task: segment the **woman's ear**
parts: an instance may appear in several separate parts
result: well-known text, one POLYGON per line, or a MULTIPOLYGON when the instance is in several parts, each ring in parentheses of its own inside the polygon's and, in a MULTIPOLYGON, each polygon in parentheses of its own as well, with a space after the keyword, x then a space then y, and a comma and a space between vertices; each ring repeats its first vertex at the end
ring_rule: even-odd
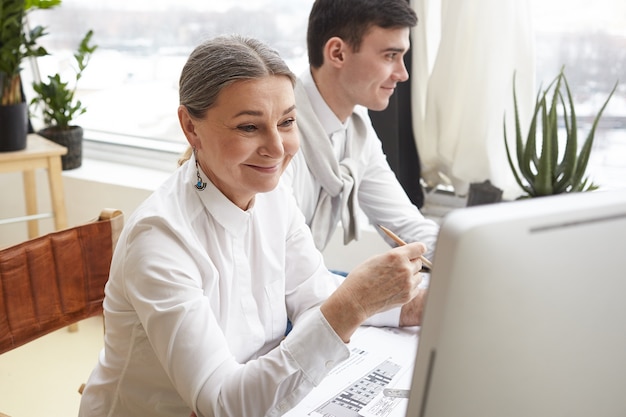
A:
POLYGON ((324 61, 335 67, 341 67, 344 62, 347 45, 341 38, 337 37, 331 37, 326 43, 324 49, 324 61))
POLYGON ((178 116, 181 128, 191 147, 197 147, 200 141, 196 133, 195 126, 195 121, 191 117, 187 109, 183 104, 178 107, 178 116))

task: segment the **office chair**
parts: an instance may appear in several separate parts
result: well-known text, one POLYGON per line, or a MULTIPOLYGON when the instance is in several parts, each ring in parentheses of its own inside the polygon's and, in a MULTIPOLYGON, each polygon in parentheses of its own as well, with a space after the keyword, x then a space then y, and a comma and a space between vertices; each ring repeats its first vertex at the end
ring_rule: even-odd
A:
POLYGON ((98 218, 88 223, 44 235, 0 250, 0 354, 16 348, 58 329, 77 323, 82 320, 102 313, 102 303, 113 251, 123 225, 123 212, 113 209, 104 209, 98 218))

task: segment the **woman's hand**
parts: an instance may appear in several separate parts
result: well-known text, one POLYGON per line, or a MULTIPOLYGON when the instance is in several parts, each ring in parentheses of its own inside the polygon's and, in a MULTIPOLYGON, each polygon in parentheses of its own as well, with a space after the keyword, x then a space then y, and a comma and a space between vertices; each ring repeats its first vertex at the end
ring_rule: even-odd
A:
POLYGON ((346 343, 361 323, 374 314, 408 303, 420 292, 418 287, 422 280, 420 272, 422 264, 419 258, 427 249, 422 243, 412 243, 391 250, 383 254, 375 256, 353 269, 342 284, 320 308, 329 323, 346 343))

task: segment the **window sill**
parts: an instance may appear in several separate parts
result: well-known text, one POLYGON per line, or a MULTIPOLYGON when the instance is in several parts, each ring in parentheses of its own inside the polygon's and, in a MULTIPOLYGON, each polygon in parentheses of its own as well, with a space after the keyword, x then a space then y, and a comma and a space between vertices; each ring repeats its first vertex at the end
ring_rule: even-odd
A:
POLYGON ((183 143, 168 143, 144 139, 133 138, 132 141, 120 135, 108 135, 103 133, 86 130, 83 145, 83 159, 81 167, 76 169, 63 171, 64 177, 90 182, 152 191, 166 179, 178 166, 177 162, 187 145, 183 143))
POLYGON ((131 165, 127 164, 87 158, 83 158, 81 167, 76 169, 63 171, 63 176, 69 178, 91 182, 114 185, 151 191, 155 189, 171 174, 173 170, 163 170, 131 165))
POLYGON ((438 189, 425 193, 425 204, 420 210, 424 216, 440 223, 447 214, 453 210, 465 207, 467 206, 467 197, 458 196, 451 192, 438 189))

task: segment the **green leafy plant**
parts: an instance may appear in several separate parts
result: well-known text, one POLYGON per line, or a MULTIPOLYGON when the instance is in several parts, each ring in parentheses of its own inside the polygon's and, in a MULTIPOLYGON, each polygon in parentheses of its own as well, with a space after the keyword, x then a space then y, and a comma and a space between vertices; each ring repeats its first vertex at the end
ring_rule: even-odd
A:
POLYGON ((43 117, 44 124, 47 126, 53 126, 59 129, 69 129, 70 125, 74 118, 84 113, 86 109, 80 100, 75 100, 75 96, 77 85, 92 55, 98 46, 90 44, 93 35, 93 31, 89 30, 81 41, 74 55, 76 63, 76 67, 74 67, 75 75, 73 86, 68 82, 63 82, 59 74, 48 76, 48 82, 39 82, 33 83, 33 88, 36 94, 31 101, 31 105, 37 106, 42 105, 43 117))
POLYGON ((506 120, 504 124, 504 139, 508 162, 517 182, 524 192, 526 197, 534 197, 551 195, 569 192, 583 192, 598 189, 585 175, 598 121, 617 87, 617 82, 594 119, 592 126, 579 151, 578 146, 578 125, 572 95, 562 67, 558 75, 543 92, 539 91, 535 103, 534 111, 526 138, 522 137, 514 79, 513 94, 514 102, 516 147, 516 156, 514 160, 509 148, 506 131, 506 120), (559 156, 559 117, 564 121, 565 147, 559 156), (539 143, 538 130, 541 137, 539 143), (560 107, 562 114, 558 114, 560 107))
POLYGON ((10 105, 22 102, 21 83, 20 73, 22 63, 25 58, 44 56, 48 54, 45 48, 37 45, 37 41, 46 34, 44 26, 36 26, 28 31, 25 25, 25 16, 30 10, 51 8, 60 4, 62 0, 0 0, 0 105, 10 105))

